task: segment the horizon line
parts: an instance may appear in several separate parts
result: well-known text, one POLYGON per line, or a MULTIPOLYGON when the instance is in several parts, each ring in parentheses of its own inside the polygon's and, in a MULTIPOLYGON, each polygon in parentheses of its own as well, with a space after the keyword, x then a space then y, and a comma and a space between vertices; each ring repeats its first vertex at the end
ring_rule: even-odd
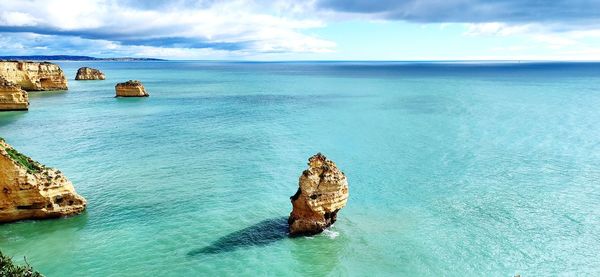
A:
POLYGON ((301 59, 263 60, 259 59, 255 60, 251 59, 191 59, 144 57, 120 56, 112 57, 100 57, 81 55, 0 55, 0 60, 8 60, 12 59, 21 60, 27 60, 27 58, 39 58, 37 59, 31 59, 37 61, 75 61, 98 62, 105 62, 113 60, 121 60, 130 59, 134 61, 160 62, 167 61, 187 61, 210 62, 262 62, 267 63, 271 62, 275 63, 280 62, 418 62, 426 63, 429 62, 445 62, 449 63, 456 62, 505 62, 509 63, 532 62, 576 62, 589 63, 600 62, 600 60, 559 59, 436 59, 392 60, 366 59, 325 59, 321 60, 315 59, 301 59), (42 57, 72 57, 91 58, 91 60, 67 59, 39 59, 42 57))
MULTIPOLYGON (((593 63, 600 62, 600 60, 544 60, 540 59, 538 60, 534 59, 522 60, 492 60, 494 59, 486 60, 471 59, 449 60, 406 60, 358 60, 346 59, 348 60, 341 59, 337 60, 333 59, 316 60, 310 59, 304 60, 300 59, 294 60, 293 59, 287 60, 267 60, 221 59, 178 59, 156 58, 149 58, 155 60, 141 60, 145 58, 139 58, 140 60, 135 60, 142 62, 188 61, 207 62, 249 62, 266 63, 289 62, 418 62, 425 63, 444 62, 448 63, 459 62, 498 62, 517 63, 521 62, 525 63, 546 62, 558 62, 573 63, 577 62, 586 63, 593 63)), ((118 57, 116 58, 104 58, 108 60, 90 60, 90 62, 103 62, 110 61, 110 59, 119 59, 118 57)), ((57 61, 79 61, 77 60, 54 60, 57 61)))

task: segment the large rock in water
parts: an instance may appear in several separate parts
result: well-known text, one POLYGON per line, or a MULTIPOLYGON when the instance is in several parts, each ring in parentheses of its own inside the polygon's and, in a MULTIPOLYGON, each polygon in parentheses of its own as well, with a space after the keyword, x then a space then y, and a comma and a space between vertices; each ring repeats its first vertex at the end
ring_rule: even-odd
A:
POLYGON ((75 192, 73 185, 60 171, 47 167, 18 152, 0 138, 0 222, 8 222, 26 219, 34 219, 53 218, 77 214, 83 212, 86 206, 86 200, 75 192))
POLYGON ((0 76, 16 84, 20 85, 22 89, 29 91, 65 90, 67 90, 67 81, 61 68, 57 65, 52 63, 44 62, 7 61, 0 61, 0 76))
POLYGON ((23 110, 27 110, 29 105, 28 97, 28 93, 26 91, 22 90, 20 86, 11 82, 7 80, 0 76, 0 111, 23 110))
POLYGON ((150 94, 146 93, 145 89, 141 82, 137 80, 129 80, 129 81, 122 83, 118 83, 115 87, 116 93, 116 97, 148 97, 149 95, 150 94))
POLYGON ((338 211, 346 205, 348 197, 348 186, 347 179, 343 172, 339 170, 334 162, 328 159, 320 153, 309 158, 308 169, 304 171, 300 177, 298 191, 291 198, 293 209, 288 220, 289 226, 289 232, 291 236, 302 235, 313 235, 321 232, 335 222, 338 211))
POLYGON ((83 67, 79 68, 76 74, 75 80, 105 80, 105 74, 100 71, 100 70, 92 68, 86 67, 83 67))

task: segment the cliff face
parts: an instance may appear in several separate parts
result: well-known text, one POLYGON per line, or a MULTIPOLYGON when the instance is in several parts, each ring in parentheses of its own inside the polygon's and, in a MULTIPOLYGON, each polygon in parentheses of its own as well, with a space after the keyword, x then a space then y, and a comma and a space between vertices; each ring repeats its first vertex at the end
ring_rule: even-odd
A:
POLYGON ((129 80, 129 81, 122 83, 118 83, 115 87, 116 93, 116 97, 148 97, 149 95, 145 90, 144 86, 143 85, 140 81, 134 80, 129 80))
POLYGON ((79 68, 76 75, 75 80, 105 80, 105 74, 100 71, 100 70, 87 67, 81 67, 83 68, 79 68))
POLYGON ((338 211, 346 205, 348 197, 348 185, 346 177, 343 172, 339 170, 334 162, 329 160, 323 154, 319 153, 310 158, 308 164, 309 168, 302 173, 299 180, 299 188, 295 195, 291 197, 293 209, 288 220, 290 235, 313 235, 321 232, 335 222, 338 211))
POLYGON ((67 90, 67 81, 62 70, 58 65, 46 62, 34 62, 12 61, 0 61, 0 76, 16 84, 20 85, 22 89, 29 91, 63 90, 67 90))
POLYGON ((0 222, 8 222, 26 219, 34 219, 53 218, 77 214, 82 212, 86 206, 86 200, 75 192, 73 185, 60 171, 47 167, 19 153, 0 138, 0 222))
POLYGON ((0 111, 21 110, 27 110, 29 105, 28 96, 27 92, 21 89, 19 85, 12 83, 1 77, 0 78, 0 111))

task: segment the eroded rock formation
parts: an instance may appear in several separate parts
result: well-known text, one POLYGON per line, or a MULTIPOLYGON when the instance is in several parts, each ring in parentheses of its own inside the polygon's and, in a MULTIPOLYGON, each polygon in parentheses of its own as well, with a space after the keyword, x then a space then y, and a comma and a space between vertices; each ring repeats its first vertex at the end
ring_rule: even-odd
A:
POLYGON ((122 83, 118 83, 115 87, 116 93, 116 97, 148 97, 149 95, 145 90, 145 89, 141 82, 137 80, 129 80, 129 81, 122 83))
POLYGON ((0 111, 23 110, 27 110, 29 106, 28 95, 26 91, 22 90, 20 86, 11 82, 7 80, 0 76, 0 111))
POLYGON ((0 76, 16 84, 20 85, 22 89, 29 91, 63 90, 67 90, 67 81, 61 68, 57 65, 52 63, 44 62, 7 61, 0 61, 0 76))
POLYGON ((100 70, 92 68, 86 67, 83 67, 79 68, 76 75, 75 80, 105 80, 105 74, 100 71, 100 70))
POLYGON ((334 162, 328 159, 320 153, 309 158, 308 169, 304 171, 300 177, 298 191, 291 198, 293 209, 288 220, 289 226, 289 232, 291 236, 302 235, 313 235, 321 232, 335 222, 338 211, 346 205, 348 197, 348 185, 346 177, 343 172, 339 170, 334 162))
POLYGON ((86 200, 76 193, 71 182, 59 171, 45 166, 18 152, 0 138, 0 222, 8 222, 26 219, 37 219, 61 217, 80 213, 86 208, 86 200))

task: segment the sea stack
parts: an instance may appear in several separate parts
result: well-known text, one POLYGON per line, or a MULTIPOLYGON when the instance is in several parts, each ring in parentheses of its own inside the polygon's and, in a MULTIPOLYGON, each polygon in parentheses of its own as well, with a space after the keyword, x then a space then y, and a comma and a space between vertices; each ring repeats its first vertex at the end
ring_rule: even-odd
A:
POLYGON ((92 68, 86 67, 83 67, 79 68, 76 74, 75 80, 105 80, 105 74, 100 71, 100 70, 92 68))
POLYGON ((7 80, 0 76, 0 111, 27 110, 29 105, 28 97, 28 93, 26 91, 22 90, 20 86, 7 80))
POLYGON ((147 94, 143 85, 140 81, 136 80, 129 80, 129 81, 122 83, 118 83, 115 87, 116 93, 116 97, 147 97, 149 96, 148 92, 147 94))
POLYGON ((6 61, 0 61, 0 76, 18 85, 23 89, 27 91, 40 91, 63 90, 68 90, 67 81, 61 68, 55 64, 47 62, 6 61))
POLYGON ((54 218, 78 214, 85 210, 86 200, 75 192, 73 185, 60 171, 45 166, 18 152, 0 138, 0 222, 9 222, 26 219, 37 219, 54 218))
POLYGON ((339 170, 334 162, 328 159, 320 153, 309 158, 308 163, 308 169, 303 172, 299 180, 299 187, 296 193, 290 198, 292 203, 293 209, 288 220, 289 226, 289 234, 292 236, 318 234, 335 222, 338 211, 346 205, 349 193, 347 179, 343 172, 339 170))

